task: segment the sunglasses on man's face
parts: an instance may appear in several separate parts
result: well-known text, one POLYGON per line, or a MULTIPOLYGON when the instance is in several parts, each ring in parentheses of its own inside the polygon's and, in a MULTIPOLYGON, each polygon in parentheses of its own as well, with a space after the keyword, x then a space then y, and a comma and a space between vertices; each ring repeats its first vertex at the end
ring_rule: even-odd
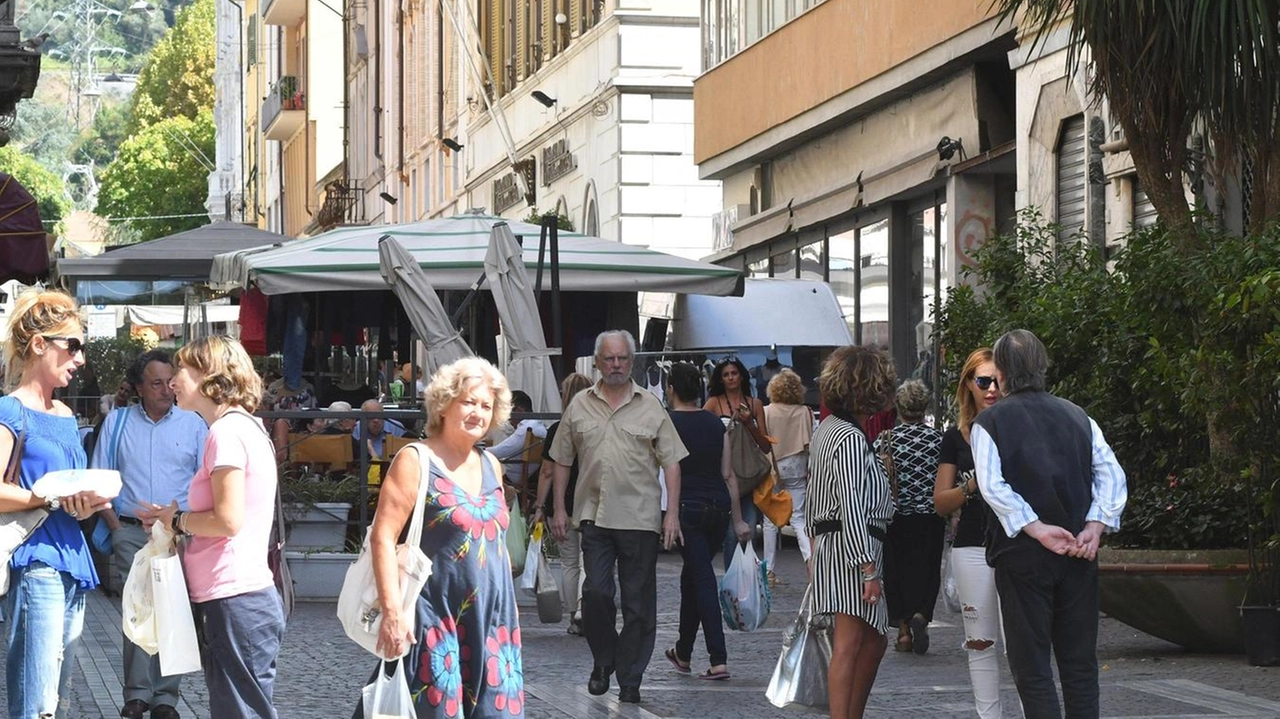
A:
POLYGON ((994 377, 990 376, 978 376, 974 377, 974 384, 981 390, 985 391, 994 385, 998 388, 999 386, 998 380, 994 377))
POLYGON ((85 348, 85 344, 81 339, 74 337, 50 336, 45 336, 44 339, 51 341, 61 341, 66 343, 65 348, 69 355, 74 355, 82 353, 85 348))

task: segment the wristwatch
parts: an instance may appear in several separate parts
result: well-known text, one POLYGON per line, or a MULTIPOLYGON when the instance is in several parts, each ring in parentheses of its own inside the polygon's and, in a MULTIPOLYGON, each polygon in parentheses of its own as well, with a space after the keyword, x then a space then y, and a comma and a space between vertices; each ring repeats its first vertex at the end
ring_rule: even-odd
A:
POLYGON ((45 504, 45 508, 50 512, 57 511, 60 507, 60 498, 54 497, 45 497, 41 498, 45 504))

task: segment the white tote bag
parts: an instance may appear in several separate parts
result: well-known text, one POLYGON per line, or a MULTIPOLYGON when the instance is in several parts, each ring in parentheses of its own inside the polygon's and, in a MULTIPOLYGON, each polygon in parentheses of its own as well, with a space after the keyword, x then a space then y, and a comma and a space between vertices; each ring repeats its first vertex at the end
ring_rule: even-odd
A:
POLYGON ((181 560, 177 554, 171 552, 168 556, 153 558, 150 564, 151 570, 150 575, 155 608, 154 613, 156 630, 158 635, 159 664, 162 676, 171 676, 199 671, 202 666, 193 615, 181 560))
MULTIPOLYGON (((369 652, 386 660, 398 659, 400 657, 381 657, 377 649, 377 640, 382 620, 368 531, 360 554, 347 571, 337 604, 337 615, 348 637, 369 652)), ((421 550, 420 545, 423 522, 424 502, 430 480, 429 472, 432 453, 424 443, 407 445, 418 450, 421 469, 418 492, 406 541, 396 547, 401 596, 401 617, 414 617, 418 597, 431 571, 431 561, 421 550)), ((406 644, 406 654, 411 645, 406 644)))
POLYGON ((153 559, 173 555, 174 535, 162 522, 154 522, 148 542, 136 552, 129 574, 122 591, 122 613, 123 633, 129 640, 153 657, 159 650, 159 638, 156 625, 154 593, 151 566, 153 559))
POLYGON ((720 582, 720 603, 725 624, 729 629, 750 632, 762 627, 770 613, 771 597, 767 583, 767 569, 760 561, 750 543, 739 544, 729 567, 720 582))

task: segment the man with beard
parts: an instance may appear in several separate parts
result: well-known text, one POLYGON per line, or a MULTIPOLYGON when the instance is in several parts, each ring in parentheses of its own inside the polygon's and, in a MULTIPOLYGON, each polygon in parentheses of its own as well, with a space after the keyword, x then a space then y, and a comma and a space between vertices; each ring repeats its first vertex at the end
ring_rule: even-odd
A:
MULTIPOLYGON (((156 349, 140 355, 127 372, 128 381, 141 402, 113 410, 102 423, 90 466, 119 470, 124 485, 112 508, 103 510, 99 515, 111 530, 112 556, 120 587, 124 586, 137 551, 147 542, 150 526, 138 519, 139 512, 176 500, 181 509, 186 510, 188 485, 200 466, 208 427, 198 414, 174 406, 174 396, 169 384, 174 374, 168 353, 156 349)), ((158 656, 150 655, 125 637, 123 641, 124 680, 122 717, 139 719, 149 710, 152 719, 176 719, 181 676, 161 676, 158 656)))
POLYGON ((594 363, 602 377, 594 386, 578 394, 565 410, 549 455, 554 461, 554 516, 552 529, 558 541, 564 541, 570 522, 564 501, 570 471, 576 457, 580 467, 572 521, 580 529, 585 579, 582 598, 583 630, 595 659, 587 690, 597 696, 609 691, 610 677, 616 670, 620 702, 640 703, 639 686, 655 645, 657 605, 656 589, 657 533, 668 550, 679 540, 680 460, 688 455, 669 416, 657 398, 631 380, 635 338, 624 329, 601 332, 595 343, 594 363), (620 590, 624 628, 616 630, 615 569, 620 590), (664 509, 657 470, 664 470, 669 504, 664 509))

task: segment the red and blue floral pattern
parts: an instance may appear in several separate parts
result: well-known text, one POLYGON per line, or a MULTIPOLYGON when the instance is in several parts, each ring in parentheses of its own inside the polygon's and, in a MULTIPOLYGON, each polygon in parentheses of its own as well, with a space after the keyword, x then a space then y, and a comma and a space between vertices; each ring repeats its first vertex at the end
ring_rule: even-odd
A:
POLYGON ((506 711, 515 716, 522 716, 524 703, 522 658, 520 630, 511 631, 505 626, 498 626, 489 636, 486 643, 486 683, 497 691, 494 696, 494 707, 500 711, 506 711))
POLYGON ((434 482, 434 488, 438 495, 438 502, 455 525, 465 531, 470 538, 477 540, 482 538, 491 542, 496 540, 499 534, 508 528, 509 517, 503 491, 492 491, 476 495, 471 494, 447 478, 441 477, 434 482))
POLYGON ((465 644, 465 626, 457 626, 452 618, 444 617, 439 625, 428 628, 424 634, 429 659, 420 663, 418 679, 424 684, 427 701, 434 707, 443 707, 444 717, 457 717, 461 713, 463 684, 469 672, 470 647, 465 644))

